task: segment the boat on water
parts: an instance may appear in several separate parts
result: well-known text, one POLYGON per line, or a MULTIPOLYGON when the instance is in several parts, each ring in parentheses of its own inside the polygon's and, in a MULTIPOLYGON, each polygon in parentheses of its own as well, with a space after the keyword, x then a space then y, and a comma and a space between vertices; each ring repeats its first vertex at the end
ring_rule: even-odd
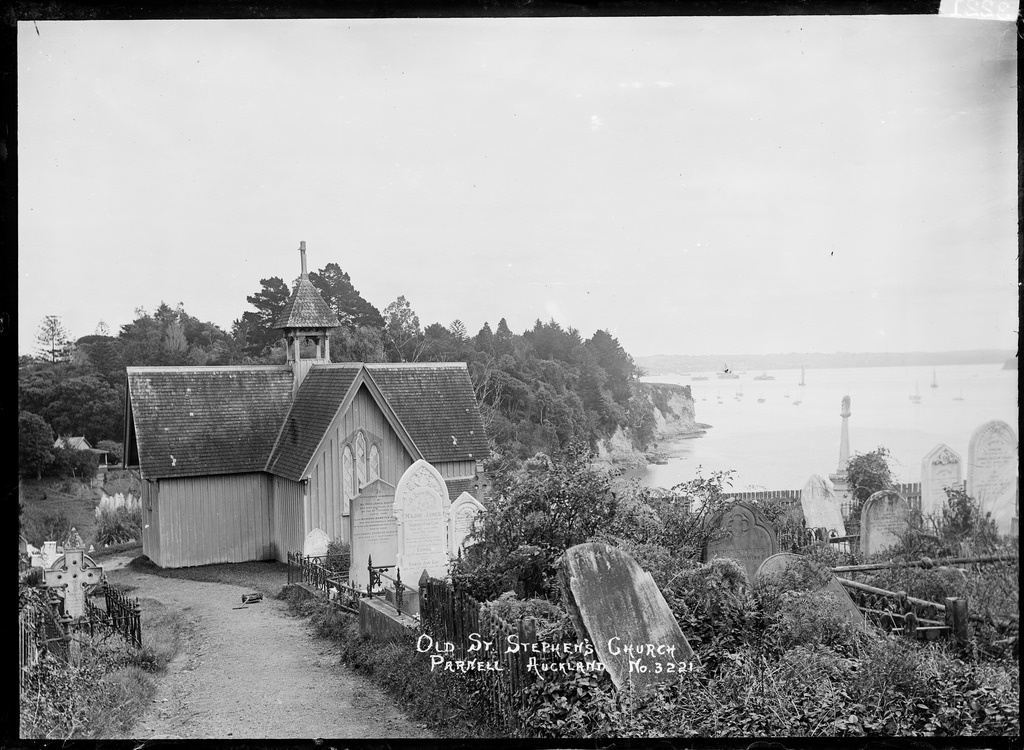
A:
POLYGON ((705 381, 709 379, 708 376, 702 375, 696 375, 691 377, 691 380, 698 381, 705 381))
POLYGON ((766 399, 764 397, 760 397, 757 399, 757 403, 765 403, 766 399))
POLYGON ((938 384, 937 383, 935 370, 933 368, 933 378, 932 382, 930 386, 932 388, 938 388, 938 384))
POLYGON ((791 402, 793 406, 794 405, 800 405, 802 402, 802 400, 795 400, 791 402))
POLYGON ((954 397, 953 396, 953 400, 960 401, 966 400, 963 396, 962 388, 961 388, 958 396, 954 397))
POLYGON ((739 379, 739 374, 732 372, 727 364, 723 366, 723 370, 717 373, 717 377, 720 379, 739 379))
POLYGON ((921 397, 918 384, 915 384, 915 393, 909 396, 910 400, 914 403, 921 403, 921 397))
POLYGON ((769 376, 765 370, 760 376, 755 376, 753 380, 773 380, 776 378, 773 376, 769 376))
POLYGON ((805 370, 804 366, 801 366, 801 377, 800 381, 798 385, 801 386, 805 386, 805 370))

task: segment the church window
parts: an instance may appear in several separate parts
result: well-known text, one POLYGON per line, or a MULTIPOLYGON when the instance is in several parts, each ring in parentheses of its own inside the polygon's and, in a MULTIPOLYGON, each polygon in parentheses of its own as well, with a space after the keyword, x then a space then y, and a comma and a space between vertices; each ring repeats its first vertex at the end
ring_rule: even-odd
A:
POLYGON ((352 452, 350 446, 346 444, 343 451, 342 460, 342 473, 343 479, 342 486, 343 508, 343 514, 349 514, 350 510, 350 500, 355 494, 352 488, 353 482, 353 463, 352 452))
POLYGON ((379 459, 379 453, 377 445, 373 444, 370 448, 369 455, 369 481, 374 481, 380 478, 379 459))
POLYGON ((359 432, 356 437, 355 460, 356 474, 357 482, 356 487, 361 489, 367 482, 366 443, 363 433, 359 432))

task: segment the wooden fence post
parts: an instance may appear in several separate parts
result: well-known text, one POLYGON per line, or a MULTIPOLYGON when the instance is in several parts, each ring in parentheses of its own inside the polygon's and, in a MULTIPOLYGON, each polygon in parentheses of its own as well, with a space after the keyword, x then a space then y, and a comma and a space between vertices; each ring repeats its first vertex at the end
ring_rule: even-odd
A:
POLYGON ((947 598, 944 600, 945 608, 945 618, 946 624, 950 627, 952 632, 958 643, 962 644, 966 643, 969 637, 968 604, 966 599, 958 598, 947 598))

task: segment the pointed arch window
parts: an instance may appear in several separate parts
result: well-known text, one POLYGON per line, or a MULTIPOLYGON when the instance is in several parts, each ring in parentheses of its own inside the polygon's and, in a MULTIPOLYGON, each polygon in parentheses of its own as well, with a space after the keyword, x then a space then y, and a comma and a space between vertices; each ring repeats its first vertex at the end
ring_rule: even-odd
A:
POLYGON ((372 444, 369 451, 368 470, 368 477, 369 481, 374 481, 380 479, 380 464, 379 453, 377 445, 372 444))
POLYGON ((355 455, 356 485, 357 490, 363 487, 367 482, 366 443, 364 435, 361 431, 357 435, 356 440, 355 455))
POLYGON ((346 444, 343 451, 342 458, 342 484, 343 514, 349 514, 350 510, 350 500, 355 494, 352 489, 353 483, 353 458, 350 446, 346 444))

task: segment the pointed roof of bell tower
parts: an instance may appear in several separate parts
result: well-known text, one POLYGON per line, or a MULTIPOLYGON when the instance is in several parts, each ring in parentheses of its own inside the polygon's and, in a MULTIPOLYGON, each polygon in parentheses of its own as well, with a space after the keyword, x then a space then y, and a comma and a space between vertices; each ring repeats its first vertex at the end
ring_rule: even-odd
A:
POLYGON ((309 279, 307 271, 305 241, 300 241, 301 273, 290 298, 274 323, 275 329, 327 329, 339 326, 340 322, 335 314, 323 299, 318 291, 309 279))

